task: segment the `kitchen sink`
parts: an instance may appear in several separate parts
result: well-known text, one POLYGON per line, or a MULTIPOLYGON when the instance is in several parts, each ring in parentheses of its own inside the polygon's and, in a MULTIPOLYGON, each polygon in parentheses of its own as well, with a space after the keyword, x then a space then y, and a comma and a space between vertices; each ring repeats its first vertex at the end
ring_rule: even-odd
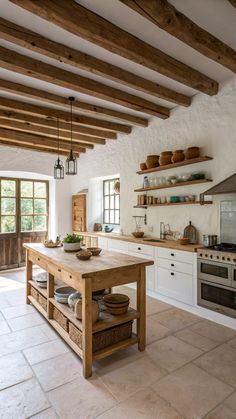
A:
POLYGON ((157 239, 153 239, 149 238, 145 239, 144 237, 143 241, 152 242, 163 242, 163 240, 157 239))

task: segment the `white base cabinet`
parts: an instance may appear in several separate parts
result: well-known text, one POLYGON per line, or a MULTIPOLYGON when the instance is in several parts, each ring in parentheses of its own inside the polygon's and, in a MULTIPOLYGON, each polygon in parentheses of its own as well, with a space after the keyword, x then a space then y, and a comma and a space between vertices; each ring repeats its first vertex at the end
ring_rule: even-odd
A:
POLYGON ((156 291, 161 294, 177 300, 187 304, 193 305, 193 276, 180 272, 170 270, 165 268, 157 267, 157 280, 156 291))

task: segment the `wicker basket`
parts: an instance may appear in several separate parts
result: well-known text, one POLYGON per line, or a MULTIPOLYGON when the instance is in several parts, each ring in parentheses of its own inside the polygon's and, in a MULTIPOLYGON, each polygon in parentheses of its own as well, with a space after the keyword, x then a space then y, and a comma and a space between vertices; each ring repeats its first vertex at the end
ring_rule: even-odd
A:
POLYGON ((43 296, 40 294, 38 294, 38 301, 39 303, 46 312, 47 310, 47 299, 43 296))
POLYGON ((37 290, 32 286, 30 286, 30 294, 37 302, 38 300, 39 294, 37 290))
POLYGON ((53 309, 53 319, 56 320, 63 329, 68 332, 68 322, 69 324, 67 317, 65 317, 55 306, 53 309))
POLYGON ((82 347, 82 332, 77 328, 70 322, 69 323, 69 336, 73 342, 77 344, 81 349, 82 347))

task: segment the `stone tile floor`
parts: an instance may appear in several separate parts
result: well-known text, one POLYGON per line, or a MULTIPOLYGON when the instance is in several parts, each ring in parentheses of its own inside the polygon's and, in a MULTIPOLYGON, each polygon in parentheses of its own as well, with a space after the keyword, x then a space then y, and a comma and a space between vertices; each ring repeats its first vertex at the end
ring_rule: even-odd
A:
MULTIPOLYGON (((236 331, 206 320, 157 300, 147 297, 147 350, 141 354, 135 347, 129 348, 94 364, 94 373, 91 379, 85 380, 82 375, 82 365, 80 360, 60 338, 33 307, 25 305, 25 288, 24 269, 9 273, 0 273, 0 419, 24 419, 28 418, 47 419, 85 419, 89 418, 112 419, 184 419, 236 419, 236 331)), ((135 290, 123 287, 123 291, 129 294, 133 307, 135 304, 135 290)))

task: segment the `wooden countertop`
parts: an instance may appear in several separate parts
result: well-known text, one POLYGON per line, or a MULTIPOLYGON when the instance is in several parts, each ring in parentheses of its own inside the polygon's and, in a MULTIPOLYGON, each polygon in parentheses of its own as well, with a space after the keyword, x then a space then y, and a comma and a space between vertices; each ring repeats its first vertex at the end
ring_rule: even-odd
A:
POLYGON ((53 248, 47 248, 41 243, 30 243, 32 244, 25 243, 24 247, 40 255, 43 255, 44 259, 55 264, 60 268, 84 278, 97 276, 95 274, 107 271, 116 273, 130 267, 145 266, 152 265, 154 262, 150 260, 144 259, 106 250, 103 250, 99 256, 93 257, 86 261, 82 261, 76 258, 75 253, 68 253, 63 250, 63 247, 53 248))
POLYGON ((74 231, 74 233, 80 235, 84 236, 97 237, 101 237, 114 239, 131 242, 141 244, 149 245, 157 247, 161 247, 174 249, 191 252, 197 252, 197 249, 201 248, 203 244, 192 244, 182 245, 177 242, 178 241, 170 240, 162 240, 159 242, 147 241, 142 239, 138 239, 130 235, 123 235, 114 233, 96 232, 80 232, 74 231))

